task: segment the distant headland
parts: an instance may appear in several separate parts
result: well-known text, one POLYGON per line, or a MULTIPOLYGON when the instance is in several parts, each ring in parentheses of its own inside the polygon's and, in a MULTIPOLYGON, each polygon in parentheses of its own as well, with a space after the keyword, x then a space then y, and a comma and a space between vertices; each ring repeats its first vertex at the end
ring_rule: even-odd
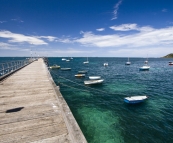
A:
POLYGON ((173 58, 173 53, 171 53, 167 55, 162 58, 173 58))

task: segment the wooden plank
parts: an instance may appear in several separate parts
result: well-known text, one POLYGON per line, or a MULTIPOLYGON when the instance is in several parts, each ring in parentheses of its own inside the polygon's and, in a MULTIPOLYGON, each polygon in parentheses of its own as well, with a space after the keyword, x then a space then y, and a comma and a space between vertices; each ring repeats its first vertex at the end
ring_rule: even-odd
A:
POLYGON ((49 125, 53 124, 51 125, 58 124, 57 128, 58 126, 59 128, 59 124, 65 124, 61 115, 52 115, 54 116, 50 116, 36 119, 28 120, 17 122, 12 123, 8 124, 4 124, 0 125, 1 130, 0 131, 0 135, 4 135, 20 132, 26 130, 36 129, 44 126, 51 126, 49 125))
MULTIPOLYGON (((68 106, 65 102, 61 103, 57 97, 58 93, 53 85, 51 77, 42 59, 39 60, 23 68, 7 78, 2 82, 0 84, 0 142, 7 143, 11 142, 16 143, 27 143, 31 142, 36 143, 73 143, 87 143, 81 131, 69 110, 64 111, 71 114, 64 113, 63 108, 68 106), (21 107, 23 108, 18 111, 13 109, 21 107), (69 129, 73 126, 74 130, 69 129), (12 110, 14 112, 8 112, 12 110), (72 133, 73 131, 78 133, 72 133), (67 118, 66 116, 70 116, 67 118)), ((64 98, 61 96, 62 100, 64 98)))

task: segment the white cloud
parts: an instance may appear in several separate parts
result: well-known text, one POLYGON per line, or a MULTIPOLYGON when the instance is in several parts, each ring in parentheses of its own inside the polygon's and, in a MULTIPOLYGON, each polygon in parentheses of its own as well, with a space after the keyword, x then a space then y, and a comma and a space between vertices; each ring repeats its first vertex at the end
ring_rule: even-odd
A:
POLYGON ((44 41, 34 36, 26 36, 22 34, 13 33, 9 31, 0 31, 0 37, 9 39, 8 41, 12 43, 24 43, 24 42, 35 45, 46 45, 49 44, 44 41))
POLYGON ((24 51, 29 51, 29 49, 21 48, 17 48, 16 45, 12 45, 7 43, 1 42, 0 43, 0 49, 7 50, 11 50, 24 51))
POLYGON ((125 49, 109 50, 108 52, 110 56, 111 53, 111 55, 119 57, 118 56, 122 57, 121 56, 127 57, 131 56, 129 57, 148 57, 146 56, 151 57, 163 57, 163 55, 167 55, 168 53, 172 53, 172 47, 166 47, 168 48, 162 47, 157 47, 157 51, 156 48, 147 47, 145 48, 133 48, 125 49))
POLYGON ((167 9, 162 9, 162 12, 167 12, 167 9))
POLYGON ((65 50, 56 50, 55 52, 57 53, 69 55, 67 54, 77 54, 80 53, 78 54, 85 53, 92 53, 95 51, 91 50, 93 51, 82 50, 78 50, 71 48, 69 48, 65 50))
POLYGON ((166 47, 172 45, 173 45, 173 27, 162 28, 160 29, 155 29, 147 26, 141 27, 137 26, 134 26, 130 29, 135 29, 139 30, 135 33, 123 35, 121 34, 103 35, 98 35, 94 34, 91 32, 83 32, 83 37, 75 40, 75 42, 81 43, 83 45, 88 46, 101 47, 99 48, 110 47, 115 47, 113 48, 119 47, 123 47, 125 46, 126 48, 133 47, 146 47, 146 46, 158 48, 156 47, 161 46, 166 47))
POLYGON ((50 36, 36 36, 36 38, 42 38, 46 39, 51 42, 54 41, 55 41, 56 37, 50 36))
POLYGON ((143 31, 151 31, 154 29, 152 27, 148 26, 140 27, 136 24, 135 23, 133 24, 127 24, 117 25, 119 26, 115 25, 110 27, 110 29, 112 29, 116 31, 128 31, 132 30, 143 31))
POLYGON ((100 28, 95 30, 99 31, 104 31, 106 29, 104 28, 100 28))
POLYGON ((18 23, 23 23, 25 21, 21 20, 19 19, 21 18, 16 18, 18 19, 10 19, 13 21, 20 22, 18 23))
POLYGON ((54 41, 58 42, 65 43, 73 43, 73 40, 69 38, 58 38, 54 41))
POLYGON ((119 2, 114 6, 113 16, 114 15, 112 19, 111 20, 117 19, 117 16, 119 7, 122 2, 122 0, 117 1, 119 2))
POLYGON ((7 21, 0 21, 0 23, 5 23, 7 21))
POLYGON ((121 25, 117 25, 119 26, 114 25, 116 26, 111 26, 110 29, 112 29, 116 31, 125 31, 134 30, 138 30, 137 24, 123 24, 121 25))

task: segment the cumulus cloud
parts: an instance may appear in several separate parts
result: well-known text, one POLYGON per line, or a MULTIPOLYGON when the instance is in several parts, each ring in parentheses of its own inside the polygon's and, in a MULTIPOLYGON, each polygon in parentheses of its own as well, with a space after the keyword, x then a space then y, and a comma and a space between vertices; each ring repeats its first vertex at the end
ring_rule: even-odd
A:
POLYGON ((50 36, 36 36, 36 38, 42 38, 46 39, 51 42, 54 41, 55 41, 56 37, 50 36))
POLYGON ((122 2, 122 0, 117 1, 119 2, 114 6, 113 16, 114 15, 112 19, 110 20, 114 20, 117 19, 118 10, 120 5, 122 2))
POLYGON ((0 21, 0 23, 5 23, 7 21, 0 21))
POLYGON ((79 50, 78 50, 71 48, 69 48, 65 50, 56 50, 55 52, 62 54, 67 54, 65 55, 70 54, 86 53, 92 53, 95 51, 91 50, 93 51, 79 50))
POLYGON ((19 18, 15 19, 11 19, 11 21, 15 21, 21 23, 25 22, 23 20, 19 20, 21 19, 19 18))
POLYGON ((29 51, 29 49, 23 48, 17 48, 16 45, 12 45, 7 43, 1 42, 0 43, 0 49, 7 50, 11 50, 24 51, 29 51))
POLYGON ((38 38, 34 36, 28 36, 21 34, 13 33, 9 31, 0 31, 0 36, 1 38, 5 38, 9 39, 8 42, 13 43, 24 43, 24 42, 35 45, 46 45, 49 43, 47 43, 41 39, 38 38))
POLYGON ((100 28, 95 30, 99 31, 104 31, 106 29, 104 28, 100 28))
MULTIPOLYGON (((140 27, 136 25, 134 25, 130 27, 132 28, 131 29, 139 30, 136 33, 120 34, 101 35, 97 35, 91 32, 83 32, 83 37, 75 40, 75 42, 81 43, 82 45, 89 46, 93 46, 102 48, 107 47, 120 47, 125 46, 126 48, 131 47, 142 47, 151 46, 156 47, 161 45, 165 47, 168 46, 173 45, 173 27, 162 28, 160 29, 155 29, 150 27, 144 26, 145 27, 140 27)), ((127 29, 126 26, 124 29, 127 29)), ((122 30, 124 28, 120 29, 122 30)))
POLYGON ((149 26, 140 27, 136 24, 135 23, 133 24, 127 24, 117 25, 119 26, 115 25, 110 27, 110 29, 112 29, 116 31, 128 31, 132 30, 143 31, 149 31, 153 30, 153 28, 149 26))

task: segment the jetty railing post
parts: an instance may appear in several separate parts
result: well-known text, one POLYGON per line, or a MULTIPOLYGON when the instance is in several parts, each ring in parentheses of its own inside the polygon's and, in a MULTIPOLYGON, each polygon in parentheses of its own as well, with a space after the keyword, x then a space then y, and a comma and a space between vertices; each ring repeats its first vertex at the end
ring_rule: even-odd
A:
POLYGON ((2 76, 6 76, 6 75, 11 73, 19 69, 20 68, 21 68, 33 62, 34 60, 29 59, 25 59, 23 60, 19 60, 6 62, 4 63, 0 63, 0 78, 2 76))
POLYGON ((2 75, 4 75, 4 67, 2 63, 2 75))
POLYGON ((10 71, 9 67, 10 69, 9 64, 9 63, 7 63, 7 69, 9 74, 9 69, 10 71))

